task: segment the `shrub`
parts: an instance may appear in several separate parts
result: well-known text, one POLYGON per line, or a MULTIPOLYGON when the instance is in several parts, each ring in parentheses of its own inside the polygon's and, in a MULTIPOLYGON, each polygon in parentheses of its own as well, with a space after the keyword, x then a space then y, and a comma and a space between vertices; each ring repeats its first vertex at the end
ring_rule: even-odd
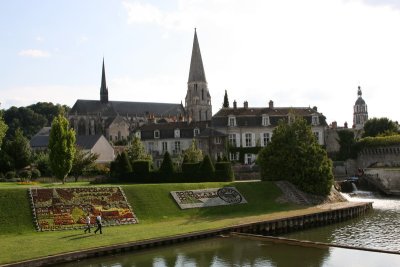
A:
POLYGON ((213 180, 214 172, 214 167, 209 156, 210 155, 205 155, 203 161, 200 166, 200 174, 202 179, 206 181, 211 181, 213 180))
POLYGON ((0 173, 0 178, 5 178, 4 174, 1 172, 0 173))
POLYGON ((133 162, 132 168, 135 175, 136 176, 140 176, 144 178, 147 178, 149 175, 151 162, 147 160, 137 160, 133 162))
POLYGON ((200 172, 200 167, 201 163, 183 163, 182 166, 182 171, 184 179, 187 182, 194 182, 198 181, 199 176, 200 172))
POLYGON ((174 172, 173 163, 169 153, 168 154, 168 150, 164 155, 163 161, 161 165, 159 170, 159 174, 165 179, 172 179, 174 172))
POLYGON ((5 182, 8 181, 4 178, 0 178, 0 182, 5 182))
POLYGON ((130 163, 126 152, 124 151, 116 157, 115 161, 111 163, 111 175, 116 178, 128 180, 128 178, 132 172, 132 168, 130 163))
POLYGON ((33 169, 31 172, 31 178, 34 180, 42 176, 41 175, 41 174, 39 170, 37 169, 33 169))
POLYGON ((16 172, 14 171, 8 171, 5 175, 6 179, 11 179, 16 178, 16 172))
POLYGON ((234 179, 234 173, 232 169, 232 166, 230 162, 217 162, 215 165, 215 176, 218 181, 233 181, 234 179))
POLYGON ((19 172, 19 177, 23 179, 21 180, 30 180, 30 179, 32 175, 31 171, 27 170, 23 170, 19 172))

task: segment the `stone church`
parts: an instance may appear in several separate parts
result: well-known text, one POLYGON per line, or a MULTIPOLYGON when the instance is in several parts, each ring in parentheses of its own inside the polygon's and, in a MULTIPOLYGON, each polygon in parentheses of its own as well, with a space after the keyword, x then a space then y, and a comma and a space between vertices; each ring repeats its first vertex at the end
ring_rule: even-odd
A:
POLYGON ((109 100, 109 92, 106 81, 105 67, 103 58, 101 85, 100 88, 100 100, 86 100, 78 99, 70 111, 68 117, 71 127, 74 128, 78 135, 93 135, 102 134, 109 140, 113 142, 126 140, 134 133, 135 129, 147 124, 190 121, 198 122, 211 120, 212 113, 211 98, 208 88, 206 79, 196 30, 195 29, 187 88, 187 92, 185 100, 185 106, 181 103, 160 103, 146 102, 112 101, 109 100))

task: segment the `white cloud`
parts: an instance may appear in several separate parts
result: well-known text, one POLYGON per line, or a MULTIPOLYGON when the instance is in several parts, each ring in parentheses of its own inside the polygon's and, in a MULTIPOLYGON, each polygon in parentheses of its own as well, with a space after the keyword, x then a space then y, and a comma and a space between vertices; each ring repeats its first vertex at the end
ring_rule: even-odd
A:
POLYGON ((3 109, 7 109, 12 106, 27 106, 39 102, 50 102, 62 104, 65 104, 72 107, 77 99, 77 95, 79 99, 93 99, 93 94, 98 88, 94 86, 75 86, 53 85, 44 85, 40 86, 25 86, 13 87, 5 88, 0 90, 1 108, 3 109))
POLYGON ((77 45, 81 45, 88 42, 89 40, 89 39, 86 35, 82 35, 77 39, 76 43, 77 45))
POLYGON ((21 50, 18 54, 19 56, 28 57, 39 58, 50 57, 50 53, 42 50, 34 49, 28 49, 24 50, 21 50))

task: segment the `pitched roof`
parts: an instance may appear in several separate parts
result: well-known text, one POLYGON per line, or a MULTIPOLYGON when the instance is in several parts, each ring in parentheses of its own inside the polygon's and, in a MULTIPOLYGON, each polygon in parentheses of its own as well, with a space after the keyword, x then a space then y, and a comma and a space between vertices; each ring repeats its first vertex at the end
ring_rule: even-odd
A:
POLYGON ((204 129, 199 135, 195 136, 199 138, 204 138, 212 136, 227 136, 227 135, 212 128, 208 128, 204 129))
POLYGON ((100 113, 105 116, 115 116, 118 114, 122 116, 128 115, 133 116, 143 116, 147 114, 153 114, 157 116, 166 116, 171 115, 176 116, 181 115, 185 115, 185 111, 182 104, 163 103, 141 102, 113 101, 109 101, 108 103, 102 103, 98 100, 84 100, 78 99, 75 103, 70 112, 71 115, 76 114, 98 114, 100 113))
MULTIPOLYGON (((31 138, 30 143, 31 148, 47 148, 48 146, 49 140, 49 136, 51 127, 43 127, 36 135, 31 138)), ((82 148, 82 149, 86 149, 88 150, 93 148, 94 146, 102 136, 103 135, 86 135, 88 136, 81 135, 77 135, 76 138, 76 145, 82 148)))
POLYGON ((196 29, 195 29, 193 45, 192 52, 190 67, 188 82, 206 82, 206 79, 202 60, 197 34, 196 29))

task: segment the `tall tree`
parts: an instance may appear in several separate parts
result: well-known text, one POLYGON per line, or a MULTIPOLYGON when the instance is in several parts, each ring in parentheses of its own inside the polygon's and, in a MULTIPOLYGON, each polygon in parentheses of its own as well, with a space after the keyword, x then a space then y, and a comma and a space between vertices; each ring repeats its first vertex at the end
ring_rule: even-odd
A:
POLYGON ((199 149, 195 140, 193 139, 190 147, 184 151, 184 155, 183 153, 185 163, 197 163, 201 161, 202 161, 203 157, 202 150, 199 149))
POLYGON ((69 124, 67 119, 63 115, 59 115, 55 117, 52 123, 49 140, 49 144, 48 148, 50 152, 49 155, 50 164, 53 174, 64 183, 67 176, 71 169, 76 150, 75 145, 75 134, 74 130, 69 128, 69 124))
POLYGON ((8 129, 8 127, 6 123, 4 122, 2 114, 4 112, 0 112, 0 147, 2 146, 2 142, 5 136, 8 129))
POLYGON ((44 116, 47 119, 46 126, 50 126, 52 121, 57 115, 62 114, 67 114, 70 108, 66 105, 54 104, 50 102, 39 102, 26 107, 32 110, 37 114, 44 116))
POLYGON ((10 138, 15 135, 15 131, 19 128, 23 131, 24 136, 25 136, 29 139, 38 132, 41 128, 45 126, 48 120, 42 115, 36 113, 32 110, 28 108, 22 107, 18 108, 16 107, 12 107, 7 110, 5 110, 4 115, 4 120, 9 128, 7 132, 7 138, 10 138))
POLYGON ((144 146, 139 138, 135 136, 132 141, 130 145, 128 146, 127 151, 128 156, 131 163, 132 165, 133 161, 140 160, 145 160, 152 161, 152 156, 147 153, 144 146))
POLYGON ((298 117, 290 124, 282 122, 274 129, 272 140, 268 145, 259 152, 258 159, 258 163, 261 169, 261 176, 263 180, 288 180, 306 192, 321 195, 327 195, 330 191, 333 182, 332 163, 328 157, 326 152, 318 143, 315 136, 312 132, 311 127, 304 119, 298 117))
POLYGON ((165 178, 171 178, 174 173, 174 169, 172 160, 168 151, 167 150, 164 154, 162 163, 159 169, 159 173, 165 178))
POLYGON ((4 152, 12 159, 12 166, 18 170, 23 168, 27 166, 31 163, 31 150, 28 139, 24 136, 22 131, 21 129, 17 129, 13 137, 6 141, 5 146, 4 152))
POLYGON ((227 92, 227 90, 225 90, 224 100, 223 104, 223 108, 229 108, 229 102, 227 92))
POLYGON ((398 125, 394 122, 387 118, 372 118, 367 121, 364 126, 364 132, 363 137, 368 137, 368 136, 372 137, 381 136, 395 135, 398 134, 399 128, 398 130, 398 125))
POLYGON ((75 182, 77 182, 79 177, 86 171, 88 171, 94 167, 95 165, 95 161, 98 159, 99 155, 97 154, 92 153, 89 151, 83 151, 80 147, 76 147, 76 150, 70 173, 75 179, 75 182))

